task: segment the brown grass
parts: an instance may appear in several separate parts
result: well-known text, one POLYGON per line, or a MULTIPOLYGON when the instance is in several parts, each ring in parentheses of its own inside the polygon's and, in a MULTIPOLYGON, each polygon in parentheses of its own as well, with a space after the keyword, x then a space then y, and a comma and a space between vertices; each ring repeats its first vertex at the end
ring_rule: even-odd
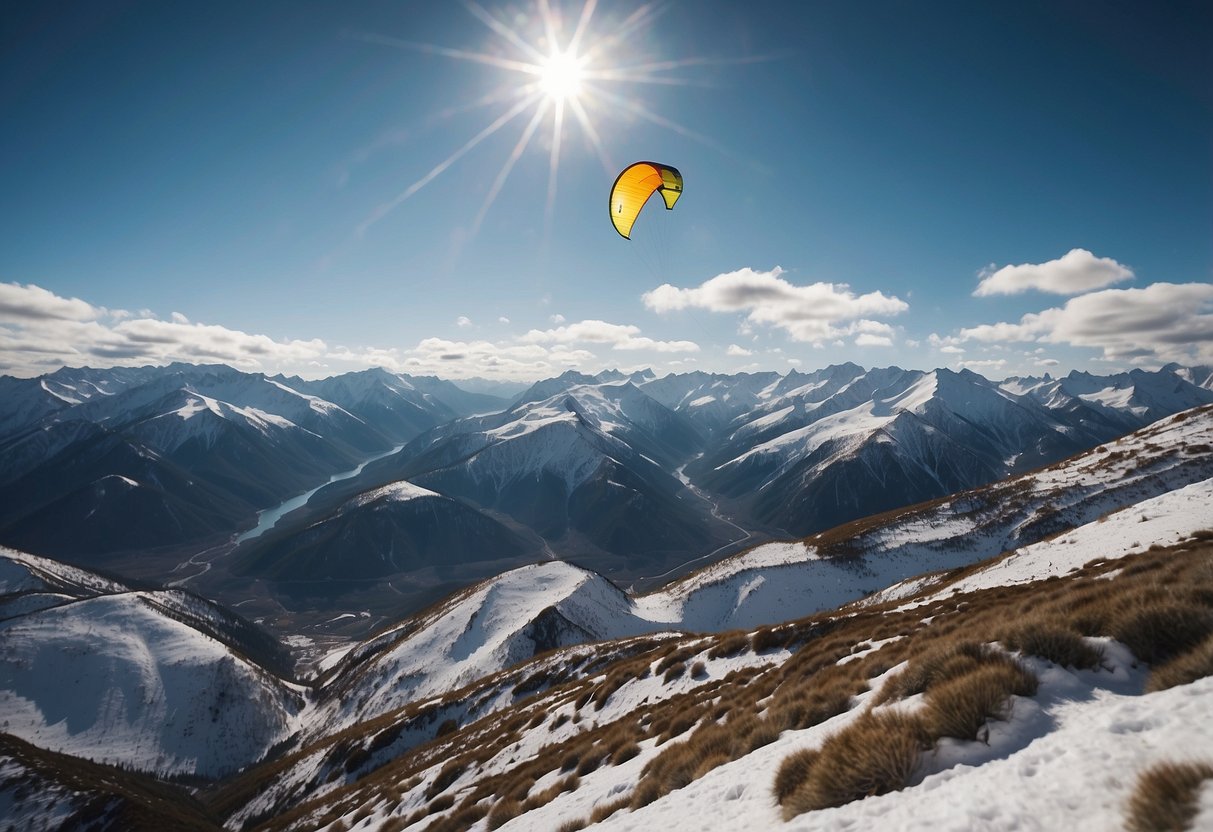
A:
POLYGON ((1129 647, 1138 658, 1151 664, 1165 662, 1193 648, 1213 633, 1213 611, 1197 604, 1163 600, 1165 601, 1130 607, 1117 616, 1112 623, 1111 634, 1129 647))
POLYGON ((1087 644, 1075 630, 1050 620, 1037 620, 1017 626, 1000 639, 1007 647, 1025 654, 1039 656, 1059 666, 1086 669, 1092 669, 1098 667, 1103 658, 1102 651, 1087 644))
POLYGON ((975 641, 963 640, 946 640, 943 645, 932 648, 912 659, 904 671, 888 680, 872 704, 878 705, 891 700, 901 699, 928 691, 931 687, 966 674, 991 661, 1014 662, 1010 657, 975 641))
POLYGON ((826 738, 818 754, 805 769, 806 778, 792 788, 787 781, 783 785, 788 794, 783 804, 785 820, 811 810, 839 806, 869 796, 885 794, 903 788, 913 773, 927 744, 922 725, 915 717, 892 711, 882 712, 866 712, 842 730, 826 738))
POLYGON ((1035 693, 1038 681, 1032 673, 1015 662, 995 661, 982 665, 964 674, 933 685, 926 694, 926 707, 922 719, 928 733, 935 738, 947 736, 967 740, 978 740, 985 723, 990 719, 1005 720, 1010 714, 1010 695, 1030 696, 1035 693))
POLYGON ((805 748, 796 751, 784 758, 777 773, 774 784, 774 795, 778 804, 782 805, 787 798, 808 778, 808 774, 819 755, 819 750, 815 748, 805 748))
POLYGON ((1131 832, 1162 832, 1166 830, 1186 830, 1196 814, 1199 791, 1205 780, 1213 779, 1213 765, 1202 762, 1161 762, 1140 773, 1135 789, 1129 800, 1125 828, 1131 832))
POLYGON ((1146 682, 1146 693, 1154 692, 1189 683, 1213 674, 1213 636, 1209 636, 1191 649, 1162 664, 1153 667, 1146 682))
POLYGON ((497 803, 487 815, 487 829, 494 830, 523 813, 523 805, 521 801, 511 798, 507 798, 497 803))
POLYGON ((720 635, 718 641, 708 652, 708 659, 714 659, 732 657, 739 655, 749 647, 749 637, 743 632, 736 631, 720 635))
POLYGON ((588 822, 592 824, 605 820, 617 812, 630 806, 632 802, 632 798, 630 794, 621 797, 609 802, 596 805, 593 809, 588 822))

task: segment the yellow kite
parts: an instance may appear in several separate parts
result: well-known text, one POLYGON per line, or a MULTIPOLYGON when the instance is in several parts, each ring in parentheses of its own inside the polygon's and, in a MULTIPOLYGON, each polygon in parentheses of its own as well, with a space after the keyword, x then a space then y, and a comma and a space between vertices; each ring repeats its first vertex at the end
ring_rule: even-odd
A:
POLYGON ((659 191, 668 210, 673 208, 683 189, 683 177, 676 168, 653 162, 638 162, 629 166, 619 174, 612 187, 610 197, 610 210, 612 222, 618 233, 626 239, 630 239, 631 229, 642 208, 654 191, 659 191))

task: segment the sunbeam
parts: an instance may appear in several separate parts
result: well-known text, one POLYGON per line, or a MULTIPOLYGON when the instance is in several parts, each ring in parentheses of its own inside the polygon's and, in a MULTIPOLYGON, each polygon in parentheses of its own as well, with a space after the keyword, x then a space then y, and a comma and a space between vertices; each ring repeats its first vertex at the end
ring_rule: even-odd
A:
MULTIPOLYGON (((346 36, 368 42, 481 65, 524 76, 515 87, 495 91, 464 104, 453 105, 432 118, 445 118, 517 96, 520 100, 394 198, 379 205, 356 230, 360 236, 513 119, 533 106, 533 113, 497 173, 471 223, 469 237, 475 236, 512 172, 550 112, 551 126, 545 206, 544 240, 550 237, 569 122, 575 122, 609 177, 615 166, 586 104, 606 104, 734 158, 733 154, 714 140, 656 112, 637 100, 633 90, 622 96, 603 88, 608 85, 712 86, 705 81, 667 73, 704 67, 737 65, 772 60, 774 56, 658 58, 633 54, 627 63, 613 53, 634 50, 633 36, 665 13, 668 4, 644 3, 601 34, 593 30, 608 24, 596 22, 597 0, 583 0, 571 35, 565 40, 558 0, 535 0, 535 29, 520 30, 527 18, 520 16, 518 25, 511 25, 475 0, 462 0, 467 11, 519 54, 511 58, 473 49, 448 47, 375 34, 350 33, 346 36)), ((597 118, 607 114, 607 107, 592 108, 597 118)))

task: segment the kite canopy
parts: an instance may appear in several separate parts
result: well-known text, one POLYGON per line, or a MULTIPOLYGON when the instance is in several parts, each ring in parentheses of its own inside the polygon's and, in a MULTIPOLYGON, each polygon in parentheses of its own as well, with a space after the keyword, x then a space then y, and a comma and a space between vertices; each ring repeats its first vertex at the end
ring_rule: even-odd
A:
POLYGON ((682 176, 676 168, 653 162, 638 162, 629 166, 620 173, 611 189, 610 210, 612 223, 620 235, 629 240, 634 222, 646 202, 654 191, 659 191, 667 209, 672 209, 681 194, 683 186, 682 176))

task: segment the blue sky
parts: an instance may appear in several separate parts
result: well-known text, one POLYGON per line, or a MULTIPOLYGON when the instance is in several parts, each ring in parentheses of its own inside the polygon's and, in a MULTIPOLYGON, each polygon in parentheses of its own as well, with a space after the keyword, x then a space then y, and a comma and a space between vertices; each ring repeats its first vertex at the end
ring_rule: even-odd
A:
MULTIPOLYGON (((555 100, 543 95, 405 199, 399 198, 510 109, 532 76, 497 64, 536 61, 551 52, 542 3, 259 3, 44 3, 8 15, 0 61, 0 372, 28 376, 62 366, 221 360, 248 369, 319 376, 377 364, 405 372, 527 380, 574 369, 808 369, 849 359, 868 366, 968 366, 990 377, 1213 361, 1213 11, 1206 3, 727 2, 688 0, 655 6, 621 0, 591 4, 578 55, 586 58, 580 92, 565 102, 556 180, 551 182, 555 100), (614 172, 641 158, 680 168, 686 191, 673 212, 648 204, 629 243, 614 234, 605 209, 614 172), (487 208, 487 199, 540 102, 546 107, 532 138, 487 208), (582 106, 600 139, 597 150, 572 110, 582 106)), ((585 5, 548 0, 557 48, 567 48, 585 5)))

